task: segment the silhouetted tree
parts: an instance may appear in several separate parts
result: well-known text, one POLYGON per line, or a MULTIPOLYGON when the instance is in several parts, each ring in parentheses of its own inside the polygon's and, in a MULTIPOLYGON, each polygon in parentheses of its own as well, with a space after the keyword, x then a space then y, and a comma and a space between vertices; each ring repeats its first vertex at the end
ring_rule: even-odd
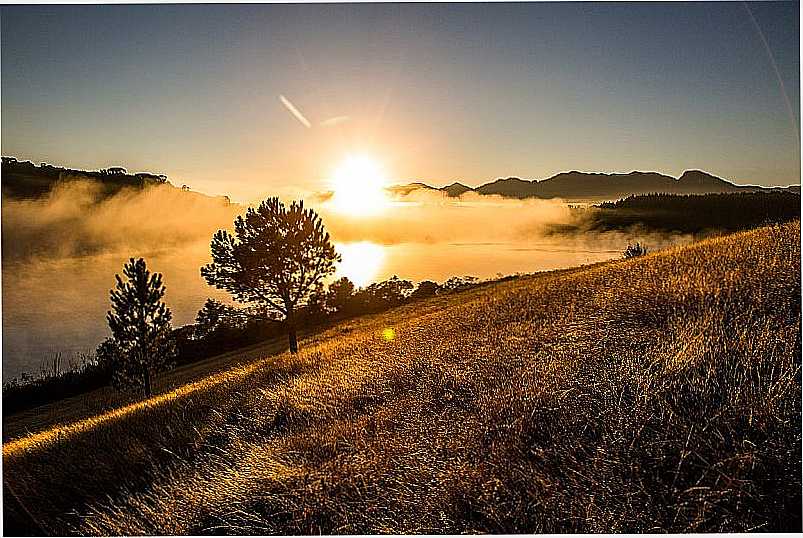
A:
POLYGON ((441 288, 442 287, 435 282, 431 281, 422 281, 415 290, 410 296, 411 299, 419 299, 436 295, 441 288))
POLYGON ((115 338, 107 338, 97 346, 95 353, 95 358, 98 368, 103 372, 106 377, 107 381, 114 382, 114 371, 116 366, 120 360, 121 353, 114 339, 115 338))
POLYGON ((377 286, 379 293, 376 294, 392 306, 398 305, 404 302, 410 295, 415 287, 410 280, 401 279, 395 275, 389 279, 378 284, 377 286))
POLYGON ((628 245, 623 253, 623 257, 626 259, 636 257, 643 256, 647 254, 648 250, 646 246, 641 246, 638 242, 633 245, 628 245))
POLYGON ((195 328, 193 336, 196 338, 202 338, 216 329, 225 315, 225 305, 211 298, 208 298, 201 309, 197 312, 195 323, 195 328))
POLYGON ((238 309, 220 302, 212 298, 208 298, 203 306, 197 313, 193 335, 196 338, 202 338, 211 333, 220 327, 239 328, 246 322, 247 315, 238 309))
POLYGON ((349 311, 353 308, 355 286, 348 278, 342 277, 328 286, 328 291, 326 300, 328 306, 337 312, 344 312, 349 311))
POLYGON ((371 284, 367 288, 361 289, 355 294, 355 300, 363 310, 372 312, 379 311, 402 304, 407 299, 414 287, 411 281, 401 279, 396 275, 385 281, 371 284))
POLYGON ((107 319, 112 333, 113 347, 110 343, 103 352, 113 365, 113 381, 116 387, 141 386, 146 397, 151 395, 151 378, 157 372, 170 366, 175 354, 175 348, 171 338, 171 323, 172 313, 162 300, 165 290, 160 273, 149 273, 144 260, 131 258, 123 269, 125 281, 118 275, 114 275, 117 281, 116 288, 110 291, 112 310, 107 313, 107 319))
POLYGON ((210 285, 230 292, 237 301, 264 305, 282 314, 286 320, 290 349, 294 353, 298 351, 295 314, 296 308, 304 305, 317 284, 335 271, 334 263, 340 260, 318 215, 312 209, 304 209, 303 202, 293 202, 288 208, 275 197, 262 202, 258 208, 249 208, 244 216, 238 216, 234 223, 235 231, 234 236, 221 229, 214 236, 211 243, 212 263, 201 268, 201 274, 210 285))
POLYGON ((468 275, 461 277, 451 277, 444 283, 443 288, 450 291, 459 291, 470 288, 478 283, 479 281, 478 277, 468 275))
POLYGON ((310 293, 305 309, 305 315, 308 320, 318 322, 325 318, 328 313, 327 302, 327 295, 322 282, 318 282, 315 286, 314 290, 310 293))

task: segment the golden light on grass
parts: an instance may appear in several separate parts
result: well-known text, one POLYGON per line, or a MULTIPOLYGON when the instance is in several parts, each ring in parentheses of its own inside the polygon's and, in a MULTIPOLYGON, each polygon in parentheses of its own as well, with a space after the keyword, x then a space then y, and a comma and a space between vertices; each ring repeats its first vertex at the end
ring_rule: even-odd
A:
POLYGON ((335 247, 342 257, 342 261, 338 268, 338 277, 346 277, 359 287, 364 287, 376 279, 383 265, 385 257, 384 249, 380 245, 367 241, 351 243, 339 244, 335 247))
POLYGON ((356 217, 371 216, 385 211, 389 204, 389 200, 385 189, 388 185, 384 171, 377 161, 366 155, 354 155, 348 157, 336 168, 329 181, 333 195, 330 202, 335 210, 341 213, 356 217))
POLYGON ((251 374, 268 361, 275 360, 273 356, 245 366, 231 369, 204 378, 198 381, 187 384, 165 393, 156 395, 144 400, 105 412, 89 418, 58 426, 11 441, 3 443, 3 457, 14 456, 31 450, 44 449, 59 441, 66 441, 75 436, 83 434, 105 423, 121 420, 144 410, 163 406, 176 400, 221 384, 228 383, 251 374))

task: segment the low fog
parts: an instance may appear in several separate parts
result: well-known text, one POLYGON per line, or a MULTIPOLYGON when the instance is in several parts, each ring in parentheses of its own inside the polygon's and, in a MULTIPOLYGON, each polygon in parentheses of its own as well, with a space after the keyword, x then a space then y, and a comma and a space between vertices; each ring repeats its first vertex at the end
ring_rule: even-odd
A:
POLYGON ((224 294, 208 286, 200 276, 199 267, 209 261, 209 239, 218 228, 230 227, 241 206, 227 204, 225 200, 182 191, 168 185, 153 186, 144 190, 125 189, 110 197, 103 197, 98 185, 87 180, 57 184, 48 197, 35 200, 3 200, 2 223, 3 331, 3 374, 12 377, 23 371, 38 373, 42 360, 52 352, 63 352, 66 360, 80 352, 91 351, 108 333, 105 314, 109 307, 109 292, 128 257, 144 257, 151 270, 163 273, 167 290, 165 299, 173 311, 175 325, 190 323, 206 297, 226 298, 224 294))
POLYGON ((339 241, 370 241, 386 245, 409 243, 423 243, 428 244, 445 243, 526 241, 540 236, 545 226, 550 224, 569 223, 573 218, 567 205, 559 201, 534 199, 526 200, 515 200, 494 196, 484 196, 474 193, 467 193, 459 198, 450 198, 439 192, 420 189, 406 195, 398 196, 390 202, 386 211, 375 217, 368 218, 341 214, 322 200, 317 204, 331 234, 339 241))
MULTIPOLYGON (((35 200, 3 200, 2 223, 3 332, 3 375, 10 378, 24 371, 36 373, 49 352, 63 351, 66 359, 78 351, 91 351, 108 333, 105 317, 115 276, 129 257, 145 257, 151 270, 163 273, 167 291, 165 299, 174 314, 174 326, 191 323, 207 296, 227 300, 227 295, 205 284, 198 269, 210 261, 209 242, 215 230, 231 227, 236 215, 245 211, 244 206, 161 184, 143 190, 125 189, 110 197, 103 196, 97 185, 86 180, 58 184, 47 198, 35 200)), ((420 190, 392 199, 386 211, 369 218, 338 213, 322 195, 307 196, 308 205, 319 211, 335 243, 372 242, 384 246, 382 265, 376 278, 397 274, 403 278, 445 280, 448 276, 470 274, 483 278, 573 265, 617 257, 629 240, 641 240, 654 249, 686 241, 690 238, 674 236, 649 236, 623 232, 566 237, 543 234, 551 225, 572 223, 577 215, 560 201, 534 200, 512 200, 469 193, 459 199, 449 198, 438 192, 420 190)))
POLYGON ((481 195, 475 192, 467 192, 459 197, 449 197, 439 191, 418 189, 405 194, 396 194, 389 203, 387 210, 371 217, 343 214, 329 203, 330 193, 319 193, 308 196, 309 203, 322 217, 333 238, 340 242, 368 241, 389 246, 412 244, 436 245, 441 244, 504 244, 520 249, 536 243, 560 250, 589 248, 621 252, 629 242, 639 241, 647 243, 655 249, 691 241, 691 236, 648 231, 637 228, 621 231, 596 232, 589 230, 587 215, 559 199, 512 199, 494 195, 481 195), (560 233, 556 230, 570 226, 573 230, 572 234, 560 233))
POLYGON ((3 201, 2 233, 3 262, 15 262, 32 258, 52 259, 120 252, 128 253, 132 256, 146 256, 156 251, 180 247, 199 240, 207 241, 217 228, 230 226, 235 215, 241 210, 239 206, 227 203, 223 198, 213 198, 177 189, 169 185, 155 185, 143 190, 127 188, 110 197, 104 197, 99 183, 88 181, 71 181, 56 184, 48 197, 40 199, 3 201))

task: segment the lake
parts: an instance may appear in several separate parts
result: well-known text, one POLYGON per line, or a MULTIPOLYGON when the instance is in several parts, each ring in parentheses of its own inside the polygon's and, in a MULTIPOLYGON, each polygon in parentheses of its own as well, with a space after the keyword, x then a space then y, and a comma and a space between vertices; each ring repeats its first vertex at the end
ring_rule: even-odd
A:
MULTIPOLYGON (((109 304, 109 291, 114 285, 114 275, 120 271, 128 256, 116 254, 102 254, 93 256, 77 256, 44 261, 3 263, 3 376, 6 381, 24 372, 38 373, 45 359, 61 351, 64 365, 81 352, 89 352, 109 334, 105 319, 109 304)), ((427 279, 442 282, 451 276, 471 275, 484 279, 519 273, 528 273, 587 264, 619 257, 626 242, 621 236, 511 242, 403 243, 388 245, 365 241, 335 243, 344 258, 335 277, 346 276, 361 286, 395 275, 418 282, 427 279)), ((204 240, 187 246, 142 254, 152 270, 162 272, 167 290, 165 300, 174 313, 174 327, 191 323, 208 296, 226 301, 227 295, 207 285, 200 275, 199 268, 209 261, 208 242, 204 240)), ((664 239, 664 246, 683 240, 664 239)))

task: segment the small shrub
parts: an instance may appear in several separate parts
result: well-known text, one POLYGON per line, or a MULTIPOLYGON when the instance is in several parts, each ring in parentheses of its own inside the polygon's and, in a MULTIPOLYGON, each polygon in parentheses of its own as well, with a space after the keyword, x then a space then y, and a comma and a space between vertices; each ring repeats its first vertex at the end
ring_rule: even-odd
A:
POLYGON ((637 241, 634 245, 628 245, 623 253, 623 257, 626 259, 643 256, 648 253, 648 247, 640 245, 637 241))

